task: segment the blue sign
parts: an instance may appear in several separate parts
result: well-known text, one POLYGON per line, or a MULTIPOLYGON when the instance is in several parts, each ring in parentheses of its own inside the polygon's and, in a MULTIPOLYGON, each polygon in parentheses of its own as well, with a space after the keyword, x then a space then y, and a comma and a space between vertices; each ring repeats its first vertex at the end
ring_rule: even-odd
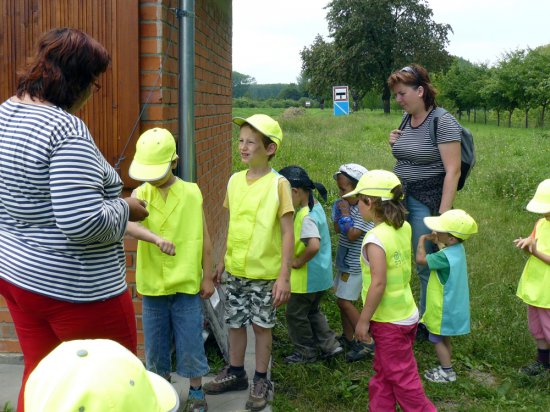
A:
POLYGON ((336 116, 349 115, 349 101, 342 101, 338 102, 334 101, 333 104, 334 115, 336 116))

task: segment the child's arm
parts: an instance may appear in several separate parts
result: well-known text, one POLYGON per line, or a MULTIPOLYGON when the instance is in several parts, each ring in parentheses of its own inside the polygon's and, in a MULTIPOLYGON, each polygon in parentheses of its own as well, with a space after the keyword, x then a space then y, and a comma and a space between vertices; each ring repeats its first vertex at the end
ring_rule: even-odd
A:
POLYGON ((207 226, 205 217, 203 211, 203 247, 202 260, 203 276, 201 284, 200 292, 200 296, 202 299, 206 299, 210 297, 214 292, 215 288, 214 283, 214 277, 216 273, 212 270, 213 266, 212 253, 212 245, 207 226))
POLYGON ((387 277, 386 270, 387 272, 385 251, 380 246, 373 243, 369 243, 365 246, 370 268, 372 280, 368 290, 363 309, 356 327, 355 334, 358 340, 366 342, 370 341, 369 327, 370 329, 370 321, 380 302, 384 293, 386 286, 387 277))
POLYGON ((300 256, 294 258, 292 264, 292 268, 296 269, 300 268, 313 258, 317 254, 320 249, 320 239, 316 237, 312 237, 307 239, 306 248, 300 256))
POLYGON ((420 265, 425 265, 427 264, 425 242, 428 241, 435 241, 435 236, 432 235, 434 234, 425 234, 420 236, 416 252, 416 263, 420 265))
POLYGON ((157 235, 148 229, 136 222, 128 222, 126 233, 135 238, 139 240, 145 241, 156 245, 164 253, 173 256, 175 255, 175 245, 171 242, 157 235))
POLYGON ((282 256, 281 269, 278 277, 274 284, 272 291, 273 299, 273 306, 277 307, 286 302, 287 302, 290 297, 290 272, 292 263, 292 259, 294 251, 294 240, 293 217, 293 213, 285 213, 280 219, 280 221, 282 240, 282 256))
MULTIPOLYGON (((215 285, 217 286, 221 284, 222 276, 225 270, 225 265, 224 261, 227 249, 227 238, 222 243, 222 249, 220 255, 220 259, 215 269, 213 276, 213 280, 215 285)), ((227 212, 229 210, 225 207, 222 209, 224 210, 222 218, 222 220, 227 217, 227 212)))

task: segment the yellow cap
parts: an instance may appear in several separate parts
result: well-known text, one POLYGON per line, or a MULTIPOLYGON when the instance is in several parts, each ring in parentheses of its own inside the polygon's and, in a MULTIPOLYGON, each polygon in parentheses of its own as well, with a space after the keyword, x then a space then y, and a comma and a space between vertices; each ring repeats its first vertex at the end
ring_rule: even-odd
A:
POLYGON ((545 214, 550 213, 550 179, 546 179, 539 184, 536 191, 535 195, 525 208, 531 212, 541 214, 545 214))
POLYGON ((264 114, 256 114, 246 118, 237 117, 233 118, 233 123, 241 126, 246 123, 273 141, 278 147, 281 145, 283 138, 283 134, 281 129, 279 123, 270 117, 264 114))
POLYGON ((394 196, 392 191, 396 186, 401 185, 399 178, 394 173, 384 170, 370 170, 363 174, 358 183, 355 190, 343 196, 344 198, 354 196, 361 194, 375 197, 379 197, 383 200, 391 200, 394 196))
POLYGON ((463 210, 459 209, 453 209, 444 213, 439 216, 425 217, 424 222, 429 229, 436 232, 444 233, 448 233, 456 237, 464 240, 469 238, 472 235, 477 233, 478 229, 477 223, 475 221, 470 215, 463 210))
POLYGON ((45 411, 68 412, 78 411, 93 412, 118 412, 123 411, 142 412, 160 412, 177 411, 179 407, 179 396, 170 383, 161 377, 145 369, 142 362, 130 351, 118 343, 111 340, 99 339, 95 340, 75 340, 62 343, 42 360, 30 375, 26 385, 24 399, 26 411, 45 411))
POLYGON ((176 143, 174 138, 170 131, 162 128, 154 128, 144 132, 137 141, 135 155, 129 169, 129 175, 132 179, 140 181, 154 181, 159 180, 166 176, 171 168, 172 161, 177 159, 176 148, 176 143))

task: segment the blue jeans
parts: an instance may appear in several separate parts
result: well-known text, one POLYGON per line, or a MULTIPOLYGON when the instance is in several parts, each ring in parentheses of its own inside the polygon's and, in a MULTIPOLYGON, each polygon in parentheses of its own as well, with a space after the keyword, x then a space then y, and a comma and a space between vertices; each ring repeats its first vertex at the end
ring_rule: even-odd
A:
MULTIPOLYGON (((405 201, 406 207, 409 213, 407 218, 412 228, 412 252, 415 257, 419 239, 421 235, 431 233, 431 231, 424 223, 423 218, 431 215, 429 208, 418 200, 411 196, 407 196, 405 201)), ((420 318, 424 314, 426 306, 426 293, 430 272, 427 265, 417 265, 416 267, 420 282, 420 298, 419 306, 420 318)), ((432 242, 426 242, 426 253, 433 253, 436 249, 432 242)))
POLYGON ((147 369, 164 377, 168 377, 171 371, 171 353, 173 338, 175 342, 176 358, 176 372, 181 376, 189 378, 202 377, 210 371, 205 353, 202 334, 203 328, 203 313, 202 304, 199 294, 193 295, 178 293, 173 295, 161 296, 143 296, 143 310, 142 317, 145 347, 146 363, 147 369))

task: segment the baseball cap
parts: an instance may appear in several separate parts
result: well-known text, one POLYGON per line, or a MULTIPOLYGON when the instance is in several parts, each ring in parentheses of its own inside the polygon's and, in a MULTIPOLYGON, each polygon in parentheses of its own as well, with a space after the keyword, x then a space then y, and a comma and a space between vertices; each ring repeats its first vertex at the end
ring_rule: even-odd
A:
POLYGON ((343 196, 345 198, 361 194, 375 197, 379 197, 383 200, 391 200, 394 196, 392 191, 396 186, 401 185, 399 178, 394 173, 384 170, 372 170, 366 172, 360 179, 354 191, 351 192, 343 196))
POLYGON ((154 128, 144 132, 137 141, 136 146, 136 152, 129 169, 129 175, 132 179, 140 181, 155 181, 161 179, 166 176, 171 167, 171 162, 177 158, 176 147, 176 143, 174 138, 170 131, 162 128, 154 128))
POLYGON ((447 233, 464 240, 469 238, 472 235, 477 233, 478 229, 477 223, 475 221, 468 213, 460 209, 452 209, 438 216, 425 217, 424 222, 429 229, 436 232, 447 233))
POLYGON ((332 175, 336 181, 338 175, 341 174, 358 182, 365 172, 369 171, 366 168, 358 164, 352 163, 347 163, 349 164, 344 164, 340 166, 338 171, 332 175))
POLYGON ((270 139, 279 147, 282 142, 283 138, 283 134, 281 129, 279 123, 270 117, 264 114, 256 114, 247 118, 237 117, 233 118, 233 122, 239 126, 241 126, 246 123, 270 139))
POLYGON ((528 211, 535 213, 543 214, 550 213, 550 179, 546 179, 539 184, 535 194, 526 207, 528 211))
POLYGON ((31 411, 45 411, 68 412, 82 411, 87 412, 118 412, 123 411, 142 412, 160 412, 177 411, 179 407, 179 397, 173 386, 160 376, 146 370, 142 362, 130 351, 115 341, 103 339, 77 340, 63 342, 41 361, 29 376, 25 391, 25 409, 31 411))

